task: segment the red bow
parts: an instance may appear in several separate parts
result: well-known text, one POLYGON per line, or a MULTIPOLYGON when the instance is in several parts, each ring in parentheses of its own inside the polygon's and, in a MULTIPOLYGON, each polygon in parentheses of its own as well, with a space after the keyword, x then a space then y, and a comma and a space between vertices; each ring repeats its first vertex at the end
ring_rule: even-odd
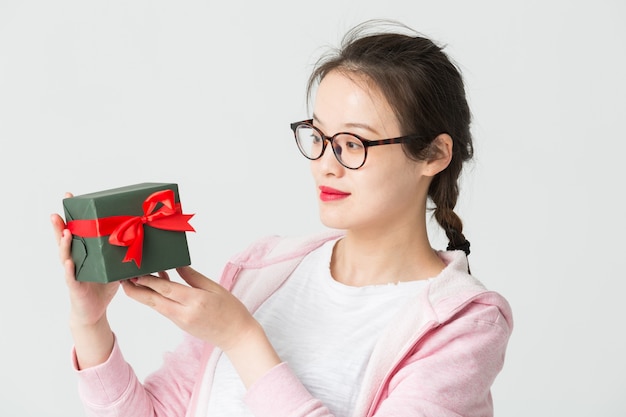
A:
POLYGON ((142 205, 144 216, 112 216, 98 219, 86 220, 75 220, 67 222, 67 227, 73 235, 84 237, 100 237, 109 235, 109 244, 129 247, 122 262, 134 261, 139 269, 141 264, 144 232, 143 226, 148 225, 157 229, 176 231, 195 231, 188 221, 194 215, 182 214, 180 203, 175 203, 175 196, 173 191, 168 189, 156 192, 147 197, 142 205), (160 203, 160 208, 156 209, 160 203))

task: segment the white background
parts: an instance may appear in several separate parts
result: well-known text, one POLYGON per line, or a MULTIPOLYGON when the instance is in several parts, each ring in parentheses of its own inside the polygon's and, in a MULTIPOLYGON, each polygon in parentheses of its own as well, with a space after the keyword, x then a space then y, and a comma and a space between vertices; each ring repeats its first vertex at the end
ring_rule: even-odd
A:
MULTIPOLYGON (((312 65, 327 45, 336 45, 347 28, 368 18, 397 18, 442 44, 463 70, 474 117, 476 159, 465 173, 459 210, 472 244, 471 269, 487 286, 504 294, 513 306, 516 323, 505 365, 493 388, 496 416, 626 416, 625 301, 623 179, 626 104, 626 8, 623 1, 387 1, 243 2, 134 0, 93 2, 81 0, 0 0, 0 153, 2 238, 0 292, 0 416, 82 416, 69 359, 71 340, 67 326, 68 300, 49 222, 49 213, 61 211, 63 192, 84 193, 147 181, 178 182, 185 211, 197 213, 192 222, 198 232, 188 234, 193 267, 216 279, 225 260, 263 234, 304 234, 321 228, 307 162, 297 153, 288 124, 307 117, 303 87, 312 65)), ((125 298, 121 291, 110 308, 110 319, 128 359, 141 378, 160 365, 162 354, 180 341, 179 330, 156 313, 125 298)), ((445 247, 441 234, 433 229, 434 246, 445 247)))

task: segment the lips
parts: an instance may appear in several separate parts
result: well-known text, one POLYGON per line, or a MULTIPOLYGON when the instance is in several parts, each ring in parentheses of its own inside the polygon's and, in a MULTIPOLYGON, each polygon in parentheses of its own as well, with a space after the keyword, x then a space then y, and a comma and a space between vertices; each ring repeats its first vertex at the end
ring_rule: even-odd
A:
POLYGON ((346 198, 351 194, 349 193, 325 186, 319 186, 320 194, 320 199, 323 201, 334 201, 346 198))

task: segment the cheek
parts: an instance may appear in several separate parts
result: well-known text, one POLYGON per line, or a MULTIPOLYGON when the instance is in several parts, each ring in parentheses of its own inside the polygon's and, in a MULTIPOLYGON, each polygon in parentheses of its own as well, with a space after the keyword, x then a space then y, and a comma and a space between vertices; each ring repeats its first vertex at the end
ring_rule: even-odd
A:
POLYGON ((408 187, 405 182, 398 178, 391 178, 386 181, 381 182, 373 193, 375 199, 382 205, 386 206, 387 210, 393 210, 394 207, 399 207, 412 200, 415 193, 413 187, 408 187))
POLYGON ((424 193, 421 183, 426 178, 419 175, 413 164, 400 160, 396 166, 392 165, 378 175, 371 176, 365 180, 363 184, 367 184, 366 187, 371 198, 379 202, 377 203, 385 206, 389 209, 393 210, 393 206, 402 207, 415 204, 421 200, 420 194, 424 193))

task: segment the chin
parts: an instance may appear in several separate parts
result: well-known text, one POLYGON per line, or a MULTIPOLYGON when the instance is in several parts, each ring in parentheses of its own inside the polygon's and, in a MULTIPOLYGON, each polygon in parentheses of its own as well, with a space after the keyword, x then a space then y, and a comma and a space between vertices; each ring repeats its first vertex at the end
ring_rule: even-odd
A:
POLYGON ((345 230, 350 227, 350 222, 337 216, 325 215, 322 213, 320 213, 320 220, 323 225, 328 228, 334 229, 345 230))

